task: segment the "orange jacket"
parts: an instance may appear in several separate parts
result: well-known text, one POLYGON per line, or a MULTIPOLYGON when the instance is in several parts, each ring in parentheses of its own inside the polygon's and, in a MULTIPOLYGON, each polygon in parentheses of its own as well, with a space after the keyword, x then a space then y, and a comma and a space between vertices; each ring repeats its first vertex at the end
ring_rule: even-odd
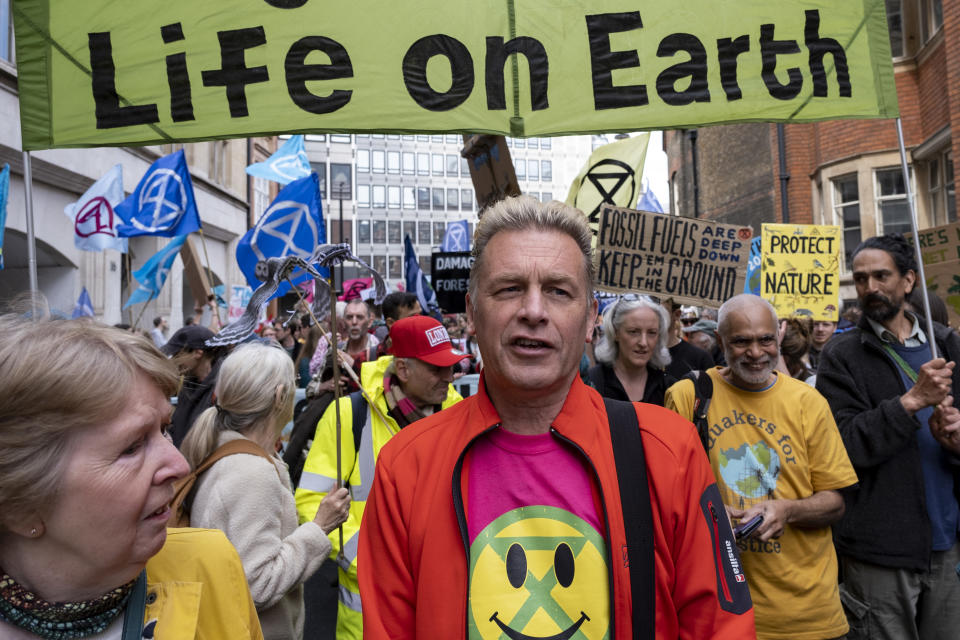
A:
MULTIPOLYGON (((461 493, 461 468, 465 452, 476 437, 501 422, 481 380, 479 393, 400 432, 382 449, 360 532, 358 567, 363 607, 365 640, 451 639, 466 638, 468 569, 469 563, 467 533, 460 528, 453 495, 461 493)), ((720 523, 709 521, 706 499, 719 496, 711 469, 693 426, 674 413, 653 405, 636 404, 646 459, 654 526, 657 639, 755 639, 753 612, 726 517, 720 504, 720 523)), ((588 459, 600 488, 607 518, 613 640, 632 639, 629 568, 620 559, 626 552, 626 543, 617 477, 604 404, 600 396, 576 377, 553 427, 554 434, 576 445, 588 459)))

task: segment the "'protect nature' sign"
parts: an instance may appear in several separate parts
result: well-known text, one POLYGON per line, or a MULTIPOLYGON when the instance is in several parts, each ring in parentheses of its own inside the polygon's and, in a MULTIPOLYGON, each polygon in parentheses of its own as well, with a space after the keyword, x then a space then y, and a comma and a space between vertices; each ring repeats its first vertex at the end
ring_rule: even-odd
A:
POLYGON ((896 117, 898 110, 883 0, 760 0, 659 2, 516 0, 439 0, 323 2, 319 0, 17 0, 12 4, 15 21, 22 132, 24 149, 140 144, 313 131, 464 132, 530 136, 699 126, 734 121, 809 121, 840 118, 896 117))
POLYGON ((841 226, 828 225, 762 224, 761 292, 763 296, 774 306, 779 316, 784 318, 794 316, 809 317, 816 321, 837 321, 839 314, 839 268, 841 245, 841 226))

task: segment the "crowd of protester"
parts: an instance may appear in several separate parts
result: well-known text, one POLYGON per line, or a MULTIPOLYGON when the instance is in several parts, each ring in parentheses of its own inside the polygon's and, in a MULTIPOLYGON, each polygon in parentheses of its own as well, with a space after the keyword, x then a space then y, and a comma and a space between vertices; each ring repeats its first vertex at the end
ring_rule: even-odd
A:
MULTIPOLYGON (((214 304, 202 306, 171 336, 165 316, 144 335, 82 319, 0 317, 0 638, 123 638, 131 624, 146 638, 387 639, 413 637, 578 637, 632 637, 651 617, 658 638, 954 638, 960 628, 960 412, 952 404, 960 389, 960 338, 935 291, 928 291, 934 334, 929 336, 911 247, 898 236, 871 237, 851 253, 856 300, 848 301, 837 322, 778 316, 771 304, 752 294, 735 295, 717 310, 632 292, 601 305, 594 295, 588 231, 573 209, 520 197, 490 208, 477 228, 467 313, 430 317, 412 292, 392 291, 380 305, 358 298, 338 302, 331 318, 314 319, 304 306, 264 323, 255 335, 232 349, 205 344, 220 329, 214 304), (548 571, 565 588, 564 568, 607 575, 563 626, 507 615, 515 596, 484 595, 491 532, 509 515, 521 529, 533 506, 595 534, 608 559, 583 568, 584 554, 562 562, 560 545, 548 571), (624 489, 623 450, 642 468, 646 519, 639 522, 624 489), (190 477, 182 509, 194 529, 167 528, 174 488, 190 477), (619 441, 614 423, 637 419, 642 443, 619 441), (475 394, 463 399, 453 381, 466 374, 480 374, 475 394), (652 554, 644 566, 632 529, 642 529, 652 554)), ((518 542, 499 551, 509 590, 528 583, 535 556, 518 542)), ((541 521, 528 535, 553 536, 541 521)))

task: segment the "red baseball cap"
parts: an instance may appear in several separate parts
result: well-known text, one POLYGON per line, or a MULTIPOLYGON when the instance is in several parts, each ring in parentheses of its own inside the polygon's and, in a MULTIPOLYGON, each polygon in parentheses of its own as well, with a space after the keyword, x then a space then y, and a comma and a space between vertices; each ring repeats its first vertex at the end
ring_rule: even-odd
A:
POLYGON ((401 319, 393 323, 389 333, 392 343, 390 352, 397 357, 409 357, 418 359, 433 365, 442 367, 451 366, 470 356, 454 349, 446 329, 439 321, 427 316, 417 315, 401 319))

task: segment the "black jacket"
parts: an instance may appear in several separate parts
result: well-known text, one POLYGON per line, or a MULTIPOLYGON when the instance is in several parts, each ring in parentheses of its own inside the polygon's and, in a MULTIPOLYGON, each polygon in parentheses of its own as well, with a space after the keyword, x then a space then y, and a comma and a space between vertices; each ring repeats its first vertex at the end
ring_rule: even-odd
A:
POLYGON ((212 363, 210 373, 201 381, 189 376, 184 378, 175 409, 171 418, 171 424, 169 430, 175 446, 179 448, 193 424, 202 412, 214 404, 213 395, 221 364, 226 357, 225 353, 218 356, 212 363))
MULTIPOLYGON (((859 478, 859 488, 846 493, 846 512, 834 529, 838 553, 854 559, 888 567, 924 570, 928 568, 932 541, 931 528, 925 504, 924 484, 916 432, 921 426, 918 419, 907 414, 898 398, 906 391, 898 369, 883 349, 881 342, 864 318, 858 328, 834 337, 822 351, 816 386, 829 402, 848 454, 859 478)), ((960 338, 947 327, 933 323, 939 355, 950 361, 960 360, 960 338)), ((952 394, 960 399, 960 375, 954 373, 952 394)), ((954 494, 959 496, 960 465, 954 471, 954 494)))
MULTIPOLYGON (((629 401, 627 394, 611 366, 604 364, 598 364, 588 370, 587 382, 604 397, 625 401, 629 401)), ((663 406, 664 402, 665 390, 678 380, 661 370, 647 366, 648 376, 641 402, 663 406)))

